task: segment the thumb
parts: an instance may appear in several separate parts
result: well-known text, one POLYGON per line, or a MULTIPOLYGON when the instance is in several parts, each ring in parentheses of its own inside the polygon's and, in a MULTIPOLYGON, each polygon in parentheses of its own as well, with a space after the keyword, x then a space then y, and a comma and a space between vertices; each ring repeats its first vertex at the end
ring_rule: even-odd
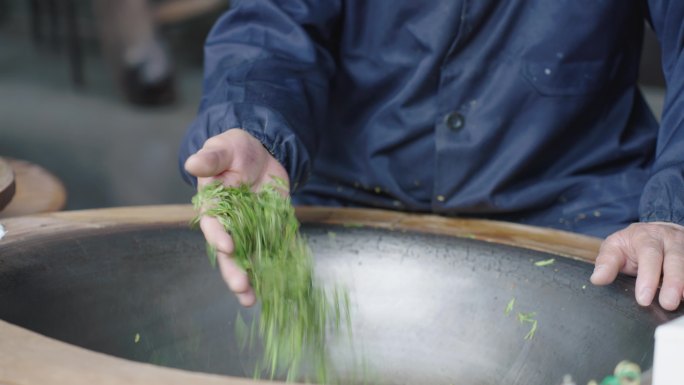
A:
POLYGON ((191 156, 187 159, 184 166, 187 171, 194 176, 199 177, 211 177, 216 176, 230 169, 232 161, 232 157, 230 152, 224 149, 219 149, 215 148, 211 149, 204 148, 191 156))

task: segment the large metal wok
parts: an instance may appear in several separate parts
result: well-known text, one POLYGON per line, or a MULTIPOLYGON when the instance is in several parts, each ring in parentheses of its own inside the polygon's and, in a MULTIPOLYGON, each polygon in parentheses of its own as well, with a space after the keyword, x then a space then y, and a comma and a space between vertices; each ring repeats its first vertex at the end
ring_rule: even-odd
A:
MULTIPOLYGON (((298 212, 317 263, 317 274, 323 282, 344 284, 351 292, 354 352, 344 340, 331 341, 332 356, 343 377, 359 376, 360 370, 354 363, 365 362, 364 376, 374 382, 396 384, 559 384, 565 374, 572 374, 578 384, 607 375, 620 360, 629 359, 648 369, 652 365, 654 327, 684 312, 665 312, 657 305, 641 309, 633 298, 633 278, 621 277, 612 286, 597 288, 588 282, 599 240, 563 232, 485 221, 451 219, 368 210, 301 208, 298 212), (532 324, 517 321, 517 312, 535 312, 538 328, 531 339, 525 339, 532 324), (556 261, 543 267, 534 263, 552 258, 556 261), (506 316, 506 306, 515 297, 514 309, 506 316)), ((67 383, 72 384, 176 384, 251 383, 252 369, 259 352, 238 349, 233 326, 239 309, 248 320, 257 310, 242 310, 206 257, 202 234, 187 227, 193 211, 185 205, 69 212, 3 220, 8 233, 0 247, 0 383, 21 384, 67 383)))

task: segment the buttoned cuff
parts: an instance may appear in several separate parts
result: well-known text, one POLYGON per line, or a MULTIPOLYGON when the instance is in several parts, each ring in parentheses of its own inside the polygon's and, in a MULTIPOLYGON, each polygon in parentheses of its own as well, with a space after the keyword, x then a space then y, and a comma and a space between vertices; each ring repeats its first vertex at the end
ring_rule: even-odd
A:
POLYGON ((282 115, 268 108, 248 103, 228 103, 210 107, 197 117, 188 130, 181 146, 179 161, 184 179, 191 184, 196 185, 196 178, 186 172, 183 167, 185 160, 200 149, 206 140, 233 128, 241 128, 259 140, 265 148, 287 171, 291 182, 290 190, 294 191, 306 182, 310 173, 310 163, 307 150, 289 127, 282 115))
POLYGON ((652 175, 645 187, 640 202, 640 222, 646 222, 663 221, 684 225, 684 165, 680 165, 666 168, 652 175))

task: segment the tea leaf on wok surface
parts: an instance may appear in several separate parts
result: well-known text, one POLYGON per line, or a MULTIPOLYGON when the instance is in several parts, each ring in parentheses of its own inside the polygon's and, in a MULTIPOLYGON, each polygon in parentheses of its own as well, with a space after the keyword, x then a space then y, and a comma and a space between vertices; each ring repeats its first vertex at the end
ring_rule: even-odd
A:
POLYGON ((550 265, 554 263, 555 262, 555 258, 550 258, 550 259, 538 261, 533 264, 536 266, 541 267, 550 265))
POLYGON ((526 313, 518 312, 517 316, 518 320, 521 324, 526 322, 527 323, 531 323, 532 325, 529 331, 524 338, 526 340, 531 340, 534 336, 538 325, 538 321, 534 317, 536 316, 536 312, 530 312, 526 313))
MULTIPOLYGON (((284 182, 277 181, 255 193, 248 186, 226 187, 218 182, 204 186, 192 200, 198 214, 193 223, 197 223, 202 215, 215 217, 231 236, 234 244, 233 257, 238 265, 246 271, 261 307, 260 318, 254 320, 249 332, 241 318, 237 319, 238 339, 241 345, 253 340, 257 332, 263 344, 264 357, 255 369, 255 377, 264 369, 272 379, 279 374, 285 374, 288 381, 300 379, 302 365, 306 362, 316 374, 316 381, 324 383, 330 381, 325 343, 327 333, 335 334, 341 327, 343 317, 350 331, 349 298, 346 290, 336 287, 330 295, 315 280, 313 274, 313 257, 305 241, 299 233, 299 224, 289 199, 283 196, 284 182)), ((216 252, 210 248, 210 261, 216 261, 211 255, 216 252)))
POLYGON ((506 308, 505 311, 505 315, 508 316, 513 309, 515 302, 515 297, 513 297, 508 303, 506 308))

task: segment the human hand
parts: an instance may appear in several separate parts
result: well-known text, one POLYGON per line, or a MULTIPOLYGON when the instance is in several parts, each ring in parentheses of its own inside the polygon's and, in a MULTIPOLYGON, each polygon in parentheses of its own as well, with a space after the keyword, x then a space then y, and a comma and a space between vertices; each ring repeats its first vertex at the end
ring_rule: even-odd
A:
MULTIPOLYGON (((272 181, 274 177, 282 179, 289 185, 288 174, 284 168, 263 146, 261 142, 242 129, 231 129, 207 140, 199 151, 187 159, 184 166, 189 173, 197 177, 198 189, 214 181, 220 181, 227 186, 237 186, 244 183, 249 185, 255 191, 259 190, 263 185, 272 181)), ((214 217, 204 216, 200 219, 200 227, 208 243, 215 248, 217 259, 222 276, 243 306, 252 306, 256 301, 255 295, 250 285, 247 275, 237 264, 231 256, 234 249, 233 241, 222 225, 214 217)))
POLYGON ((672 223, 659 222, 635 223, 622 230, 616 232, 604 240, 600 248, 591 282, 596 285, 605 285, 614 281, 617 276, 618 272, 637 276, 635 291, 636 301, 643 306, 649 306, 653 300, 661 278, 661 271, 663 278, 659 298, 660 305, 667 310, 676 310, 684 296, 684 226, 672 223))

